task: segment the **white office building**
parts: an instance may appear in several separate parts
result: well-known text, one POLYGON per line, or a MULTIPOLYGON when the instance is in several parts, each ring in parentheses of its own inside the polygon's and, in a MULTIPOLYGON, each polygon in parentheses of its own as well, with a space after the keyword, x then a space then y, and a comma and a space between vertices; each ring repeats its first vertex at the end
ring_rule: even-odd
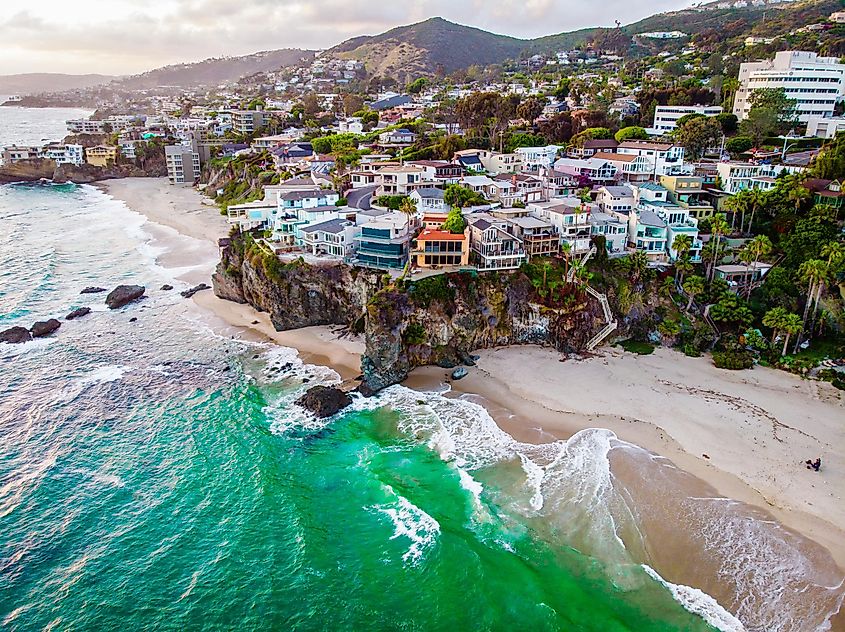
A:
POLYGON ((697 114, 709 117, 716 116, 723 112, 722 106, 714 106, 694 105, 690 106, 670 105, 663 106, 659 104, 655 110, 654 120, 652 129, 648 130, 650 133, 661 134, 666 134, 670 133, 676 129, 678 120, 683 117, 692 114, 697 114))
POLYGON ((833 113, 835 104, 845 96, 845 64, 839 63, 839 58, 829 57, 819 57, 817 53, 804 51, 783 51, 776 54, 773 60, 744 63, 740 65, 739 78, 740 86, 736 95, 733 112, 741 120, 746 118, 751 108, 751 96, 755 90, 769 88, 774 89, 783 88, 789 98, 797 102, 798 121, 806 124, 811 116, 830 117, 833 113))
POLYGON ((827 139, 831 139, 835 137, 837 133, 845 131, 845 117, 832 117, 812 116, 808 118, 806 136, 809 137, 818 137, 827 139))

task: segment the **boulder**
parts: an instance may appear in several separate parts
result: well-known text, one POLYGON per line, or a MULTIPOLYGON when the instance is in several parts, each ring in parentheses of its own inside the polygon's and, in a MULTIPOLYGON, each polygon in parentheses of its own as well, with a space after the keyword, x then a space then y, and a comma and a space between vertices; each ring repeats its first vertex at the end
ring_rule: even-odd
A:
POLYGON ((55 319, 50 319, 46 321, 35 322, 30 330, 33 338, 40 338, 51 334, 60 328, 61 324, 59 320, 55 319))
POLYGON ((65 316, 65 320, 73 320, 89 314, 92 310, 88 307, 82 307, 74 310, 69 313, 65 316))
POLYGON ((93 294, 105 292, 108 291, 104 288, 96 287, 86 287, 79 293, 82 294, 93 294))
POLYGON ((141 298, 145 292, 145 287, 137 285, 120 285, 110 292, 106 298, 106 304, 111 309, 117 309, 141 298))
POLYGON ((455 380, 459 380, 467 376, 468 372, 467 368, 462 367, 458 367, 451 373, 451 377, 455 380))
POLYGON ((296 403, 306 409, 313 413, 319 418, 324 418, 332 416, 352 403, 351 397, 345 392, 337 388, 322 386, 316 386, 309 389, 296 403))
POLYGON ((204 283, 202 283, 189 289, 181 292, 181 296, 187 298, 191 298, 195 294, 200 291, 211 289, 211 287, 204 283))
POLYGON ((0 342, 4 342, 10 344, 19 344, 32 340, 32 336, 29 330, 23 327, 17 326, 18 327, 13 327, 0 332, 0 342))
POLYGON ((169 284, 163 284, 160 289, 163 291, 168 291, 173 290, 173 286, 169 284))

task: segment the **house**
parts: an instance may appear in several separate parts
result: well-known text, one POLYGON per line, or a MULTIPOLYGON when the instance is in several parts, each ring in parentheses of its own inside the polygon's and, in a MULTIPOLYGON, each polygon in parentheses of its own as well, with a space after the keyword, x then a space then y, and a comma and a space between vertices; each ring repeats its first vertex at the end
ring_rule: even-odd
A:
POLYGON ((667 257, 668 228, 666 222, 653 211, 646 208, 637 208, 628 215, 628 235, 629 245, 646 254, 651 261, 665 261, 667 257))
POLYGON ((818 137, 828 139, 834 139, 838 133, 845 130, 845 117, 841 116, 837 117, 825 117, 815 115, 807 117, 807 128, 805 136, 810 137, 818 137))
POLYGON ((378 145, 382 147, 407 147, 413 145, 417 139, 417 135, 409 130, 404 128, 383 132, 379 136, 378 145))
POLYGON ((584 159, 589 158, 599 152, 614 152, 619 144, 613 139, 593 139, 591 140, 585 140, 582 145, 570 147, 567 152, 567 157, 578 159, 584 159))
POLYGON ((247 135, 252 134, 266 125, 269 120, 269 114, 260 108, 255 110, 234 110, 230 111, 233 131, 241 135, 247 135))
POLYGON ((302 246, 304 242, 301 228, 340 217, 338 203, 340 196, 336 191, 314 188, 302 190, 279 190, 277 194, 277 208, 274 214, 272 222, 273 238, 285 244, 302 246))
POLYGON ((445 192, 441 189, 426 187, 415 189, 409 196, 414 203, 419 213, 448 212, 450 206, 444 201, 445 192))
POLYGON ((556 145, 548 145, 544 147, 521 147, 514 150, 520 156, 523 170, 532 173, 536 173, 545 168, 551 168, 557 158, 560 151, 563 147, 556 145))
POLYGON ((580 177, 596 184, 601 184, 615 182, 618 178, 618 169, 611 162, 592 157, 584 159, 561 158, 556 161, 554 168, 557 171, 580 177))
POLYGON ((616 168, 619 175, 625 180, 631 182, 636 182, 646 180, 652 176, 652 165, 642 156, 612 152, 598 152, 592 157, 597 160, 603 160, 609 162, 616 168))
POLYGON ((252 149, 256 151, 269 150, 297 141, 303 135, 299 130, 295 130, 293 133, 287 132, 281 134, 266 136, 262 136, 254 139, 250 145, 252 149))
POLYGON ((758 188, 763 184, 763 188, 769 188, 760 178, 775 178, 782 172, 792 173, 801 172, 803 168, 784 165, 757 164, 756 163, 732 162, 719 162, 716 167, 719 180, 724 191, 733 194, 743 190, 758 188))
POLYGON ((424 169, 413 165, 396 166, 382 167, 376 172, 379 179, 379 186, 376 192, 376 196, 389 195, 409 195, 414 189, 427 187, 430 183, 426 178, 426 173, 424 169))
POLYGON ((715 274, 716 278, 727 281, 731 290, 738 293, 749 285, 755 286, 760 283, 773 266, 769 264, 761 262, 746 264, 729 264, 719 265, 715 267, 715 274))
POLYGON ((426 228, 417 236, 412 253, 414 260, 414 265, 419 268, 431 268, 465 266, 469 265, 470 252, 468 227, 463 233, 457 234, 434 228, 426 228))
POLYGON ((358 231, 355 223, 345 218, 336 218, 302 227, 300 231, 302 235, 302 246, 305 251, 314 255, 326 255, 334 257, 343 258, 351 255, 355 244, 354 239, 358 231))
POLYGON ((612 212, 625 215, 629 214, 637 206, 637 193, 632 187, 624 186, 603 186, 599 189, 596 197, 596 201, 602 211, 607 213, 612 212))
POLYGON ((464 150, 466 151, 457 152, 453 158, 453 160, 463 169, 470 172, 480 172, 484 171, 484 167, 477 152, 473 150, 464 150))
POLYGON ((552 256, 560 253, 560 236, 554 226, 548 221, 529 215, 516 217, 509 220, 509 227, 511 232, 522 241, 526 255, 530 258, 536 256, 552 256))
POLYGON ((684 150, 683 146, 668 142, 629 140, 619 144, 617 153, 641 157, 645 159, 647 167, 647 172, 655 176, 691 173, 692 167, 684 164, 684 150))
POLYGON ((575 175, 557 170, 552 168, 541 170, 540 175, 543 191, 543 198, 548 199, 575 196, 580 186, 580 179, 575 175))
POLYGON ((17 162, 37 159, 41 153, 41 148, 36 146, 27 146, 21 147, 14 145, 4 148, 2 152, 2 161, 0 161, 3 165, 8 165, 17 162))
POLYGON ((517 269, 528 260, 522 242, 517 237, 508 231, 508 220, 496 218, 488 214, 476 213, 468 216, 471 251, 471 260, 479 270, 500 270, 517 269))
POLYGON ((106 167, 116 162, 118 147, 107 145, 98 145, 91 147, 85 149, 85 159, 88 164, 99 167, 106 167))
POLYGON ((266 228, 273 217, 278 207, 277 196, 270 191, 265 191, 265 195, 264 199, 237 205, 230 205, 227 209, 227 216, 229 224, 237 227, 243 232, 260 228, 266 228))
POLYGON ((521 170, 523 164, 521 155, 517 153, 503 153, 479 149, 457 151, 454 157, 464 168, 475 171, 484 170, 493 175, 505 173, 515 173, 521 170), (472 157, 474 156, 481 163, 480 170, 472 157))
POLYGON ((463 167, 456 162, 428 160, 408 161, 406 164, 417 166, 422 168, 425 172, 427 180, 444 185, 458 183, 465 172, 463 167))
POLYGON ((715 213, 715 209, 707 200, 707 194, 704 189, 704 178, 700 176, 669 176, 665 175, 660 177, 659 182, 668 192, 668 200, 687 209, 691 217, 699 220, 712 217, 715 213))
POLYGON ((51 143, 44 146, 41 155, 45 158, 55 161, 58 164, 68 164, 76 166, 81 166, 84 161, 83 145, 72 144, 51 143))
POLYGON ((380 179, 376 171, 357 170, 350 173, 350 184, 353 189, 357 189, 369 186, 378 185, 380 179))
POLYGON ((524 204, 542 200, 543 196, 542 180, 525 174, 499 174, 492 179, 494 183, 490 191, 492 199, 499 201, 505 207, 513 207, 516 202, 524 204))
POLYGON ((390 95, 385 95, 377 100, 368 104, 368 107, 372 110, 378 112, 407 104, 411 102, 411 97, 404 95, 392 94, 390 95))
POLYGON ((803 182, 803 186, 810 191, 813 195, 815 205, 825 205, 830 206, 838 210, 845 207, 845 191, 842 190, 842 183, 838 180, 812 179, 808 179, 803 182))
POLYGON ((375 218, 360 227, 360 234, 355 237, 356 246, 353 263, 360 266, 388 270, 402 270, 408 261, 413 224, 404 213, 388 213, 375 218))
POLYGON ((691 247, 689 253, 690 259, 694 262, 700 261, 700 255, 703 245, 699 238, 698 221, 690 216, 690 210, 686 208, 673 203, 668 200, 669 194, 668 190, 661 186, 653 183, 647 183, 638 188, 638 212, 650 211, 656 214, 666 225, 666 249, 671 261, 675 261, 679 254, 674 248, 675 237, 683 234, 689 238, 691 247))
POLYGON ((616 215, 606 213, 596 210, 589 214, 590 233, 593 238, 599 235, 603 235, 605 239, 605 244, 608 255, 618 255, 626 253, 627 244, 628 222, 616 215))
POLYGON ((532 216, 548 222, 559 236, 560 245, 566 247, 571 253, 578 254, 587 252, 590 248, 590 222, 591 206, 584 203, 579 198, 564 198, 543 202, 537 202, 527 205, 526 209, 532 216))
POLYGON ((314 157, 314 150, 311 142, 294 142, 275 147, 271 151, 276 168, 283 169, 289 166, 302 165, 314 157))
POLYGON ((465 187, 483 196, 487 199, 491 198, 493 194, 493 190, 497 182, 487 176, 464 176, 461 180, 460 184, 465 187))

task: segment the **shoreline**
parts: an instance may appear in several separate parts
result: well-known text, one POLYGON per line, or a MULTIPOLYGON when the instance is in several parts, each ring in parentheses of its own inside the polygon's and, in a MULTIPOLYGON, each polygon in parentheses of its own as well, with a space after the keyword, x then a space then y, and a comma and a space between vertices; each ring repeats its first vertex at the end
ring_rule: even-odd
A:
MULTIPOLYGON (((598 427, 610 429, 621 439, 665 457, 727 497, 764 509, 786 527, 825 547, 841 570, 845 568, 845 530, 835 525, 845 525, 845 454, 845 428, 835 422, 845 411, 841 394, 827 384, 806 381, 786 373, 758 367, 752 371, 730 372, 714 368, 707 358, 692 359, 668 349, 659 349, 651 356, 635 356, 610 347, 591 358, 561 362, 556 352, 535 347, 514 347, 480 351, 481 359, 464 380, 452 382, 452 397, 466 397, 483 405, 501 428, 522 442, 541 443, 568 438, 582 429, 598 427), (803 467, 804 459, 823 457, 823 470, 817 474, 803 467), (515 365, 522 367, 518 376, 509 368, 515 365), (602 398, 594 397, 599 384, 602 398)), ((362 341, 342 338, 330 327, 316 327, 277 333, 267 317, 250 306, 223 301, 209 292, 198 293, 192 300, 200 308, 252 340, 270 341, 297 349, 305 362, 332 367, 346 380, 359 376, 362 341)), ((153 222, 213 246, 216 255, 217 238, 229 232, 225 219, 192 188, 170 186, 165 179, 112 180, 96 186, 153 222)), ((419 390, 433 390, 447 381, 450 371, 434 367, 417 368, 404 385, 419 390)), ((207 282, 213 268, 205 270, 207 282)))

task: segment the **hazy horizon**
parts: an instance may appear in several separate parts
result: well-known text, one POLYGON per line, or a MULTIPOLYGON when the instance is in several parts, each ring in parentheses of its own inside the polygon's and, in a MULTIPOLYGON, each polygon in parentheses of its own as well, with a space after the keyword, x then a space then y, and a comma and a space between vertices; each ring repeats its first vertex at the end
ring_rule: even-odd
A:
POLYGON ((691 6, 690 0, 655 0, 650 4, 610 0, 600 5, 551 0, 500 0, 494 6, 475 0, 458 4, 444 0, 420 0, 412 5, 379 6, 359 0, 314 0, 308 3, 297 0, 256 0, 238 5, 222 0, 149 0, 141 7, 129 0, 115 0, 107 4, 91 0, 78 0, 70 4, 59 0, 42 0, 34 4, 23 0, 5 0, 6 18, 0 18, 0 74, 49 73, 125 75, 142 72, 164 65, 199 61, 211 57, 235 56, 283 48, 325 49, 354 36, 378 34, 394 27, 438 17, 509 36, 531 38, 595 26, 613 26, 616 19, 625 24, 662 12, 691 6))

